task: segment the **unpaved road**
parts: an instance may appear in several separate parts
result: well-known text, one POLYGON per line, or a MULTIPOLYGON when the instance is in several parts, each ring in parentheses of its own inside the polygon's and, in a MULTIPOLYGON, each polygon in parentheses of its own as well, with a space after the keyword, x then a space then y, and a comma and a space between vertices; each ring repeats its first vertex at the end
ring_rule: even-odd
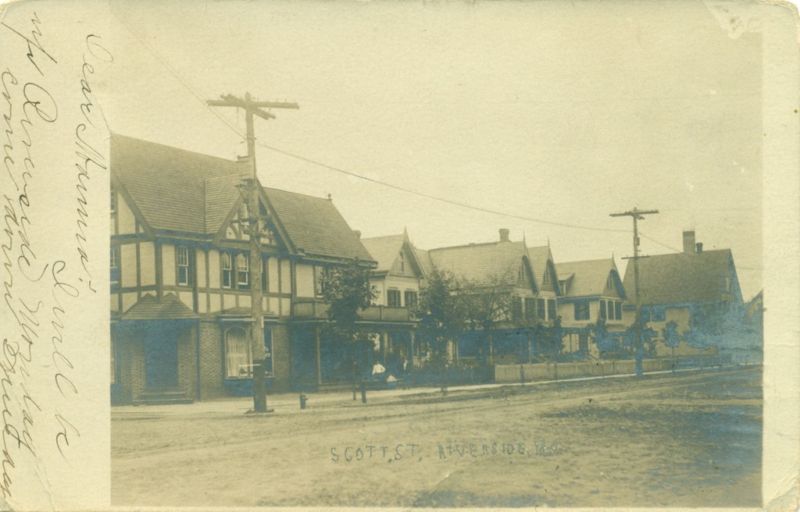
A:
POLYGON ((760 506, 762 412, 761 371, 747 369, 570 383, 434 395, 389 397, 373 394, 368 405, 350 401, 346 393, 303 411, 284 406, 269 416, 249 417, 228 403, 112 410, 112 500, 114 505, 218 506, 289 505, 324 506, 573 506, 760 506))

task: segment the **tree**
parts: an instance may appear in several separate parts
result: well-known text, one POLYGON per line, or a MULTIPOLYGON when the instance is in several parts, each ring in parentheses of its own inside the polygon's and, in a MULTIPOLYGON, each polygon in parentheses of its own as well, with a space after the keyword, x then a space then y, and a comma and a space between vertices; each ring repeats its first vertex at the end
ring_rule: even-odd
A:
POLYGON ((322 297, 328 305, 328 318, 330 322, 330 328, 334 338, 350 345, 352 354, 353 384, 355 390, 357 375, 364 372, 365 368, 357 362, 360 354, 362 361, 370 342, 367 334, 358 329, 357 324, 359 317, 359 312, 369 307, 376 295, 369 282, 370 270, 355 259, 345 265, 326 269, 321 278, 321 287, 322 297))
POLYGON ((489 365, 493 363, 493 330, 499 322, 512 320, 513 300, 514 302, 513 288, 510 284, 511 268, 504 273, 491 275, 480 282, 463 280, 460 284, 458 294, 464 303, 467 327, 474 331, 480 331, 484 334, 486 342, 482 348, 484 359, 489 365))
POLYGON ((590 324, 589 328, 592 333, 599 352, 601 357, 616 350, 616 345, 613 338, 609 334, 605 323, 605 319, 599 317, 595 324, 590 324))
POLYGON ((673 363, 672 364, 673 373, 675 370, 675 350, 678 346, 680 342, 680 336, 678 332, 678 327, 676 322, 671 320, 665 324, 663 334, 665 345, 671 349, 673 363))
POLYGON ((434 269, 427 277, 425 287, 422 288, 416 314, 419 319, 419 325, 418 332, 420 340, 430 346, 432 353, 431 364, 439 371, 442 378, 440 383, 442 392, 446 394, 447 388, 446 370, 448 363, 448 354, 447 347, 449 342, 456 339, 464 330, 466 322, 465 302, 462 295, 456 293, 459 287, 457 278, 451 273, 444 270, 434 269))

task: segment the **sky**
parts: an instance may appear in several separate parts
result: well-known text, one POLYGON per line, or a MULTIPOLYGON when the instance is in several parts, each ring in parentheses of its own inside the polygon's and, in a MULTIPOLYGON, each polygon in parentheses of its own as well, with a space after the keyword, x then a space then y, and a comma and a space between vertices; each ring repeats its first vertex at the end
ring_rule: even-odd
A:
POLYGON ((416 246, 427 248, 497 240, 498 228, 510 228, 513 241, 525 238, 530 246, 550 244, 556 262, 615 256, 621 270, 632 250, 631 219, 608 216, 635 207, 660 210, 641 223, 643 254, 660 254, 681 250, 681 230, 693 228, 706 249, 732 248, 745 299, 761 290, 762 216, 762 74, 761 35, 745 31, 732 38, 702 2, 443 2, 281 1, 269 2, 112 2, 107 41, 115 59, 102 109, 114 132, 228 158, 246 153, 240 134, 245 120, 235 109, 210 109, 203 102, 227 94, 251 93, 259 99, 297 101, 300 110, 275 110, 276 120, 255 120, 259 143, 396 186, 511 216, 468 209, 362 180, 259 146, 257 153, 259 177, 265 185, 332 199, 349 223, 366 237, 400 233, 405 227, 416 246))

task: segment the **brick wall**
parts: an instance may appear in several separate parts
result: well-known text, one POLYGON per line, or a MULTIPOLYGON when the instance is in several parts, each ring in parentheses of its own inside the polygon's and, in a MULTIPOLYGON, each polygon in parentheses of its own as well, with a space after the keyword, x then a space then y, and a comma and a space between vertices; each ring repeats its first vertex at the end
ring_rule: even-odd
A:
POLYGON ((132 370, 131 366, 132 356, 132 345, 134 338, 134 333, 129 330, 115 327, 112 330, 113 345, 116 350, 115 356, 117 369, 116 382, 120 388, 119 403, 129 403, 132 398, 132 370))
POLYGON ((187 398, 196 399, 196 339, 195 334, 196 324, 184 327, 177 332, 178 352, 178 387, 185 393, 187 398))
MULTIPOLYGON (((148 334, 145 327, 131 327, 115 328, 112 334, 117 351, 118 369, 117 381, 121 389, 120 395, 121 402, 125 403, 139 400, 146 390, 145 347, 145 339, 148 334)), ((177 339, 178 361, 178 386, 185 394, 187 398, 196 399, 196 350, 195 325, 186 324, 173 332, 177 339)))
POLYGON ((223 347, 222 332, 219 323, 215 321, 200 321, 200 363, 201 385, 201 400, 205 400, 222 396, 225 394, 223 382, 224 377, 223 372, 223 347))

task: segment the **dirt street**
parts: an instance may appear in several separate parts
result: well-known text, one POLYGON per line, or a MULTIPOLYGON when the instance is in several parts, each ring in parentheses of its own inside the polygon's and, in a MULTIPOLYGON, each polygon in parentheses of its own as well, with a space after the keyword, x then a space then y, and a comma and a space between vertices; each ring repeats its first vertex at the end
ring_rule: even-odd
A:
POLYGON ((762 409, 761 370, 741 369, 630 378, 452 392, 448 395, 371 393, 368 405, 352 401, 348 393, 311 396, 311 408, 300 411, 294 395, 274 400, 276 412, 266 417, 242 414, 249 404, 247 399, 172 406, 125 408, 112 410, 112 500, 115 505, 217 506, 290 505, 323 506, 546 506, 760 506, 762 409))

